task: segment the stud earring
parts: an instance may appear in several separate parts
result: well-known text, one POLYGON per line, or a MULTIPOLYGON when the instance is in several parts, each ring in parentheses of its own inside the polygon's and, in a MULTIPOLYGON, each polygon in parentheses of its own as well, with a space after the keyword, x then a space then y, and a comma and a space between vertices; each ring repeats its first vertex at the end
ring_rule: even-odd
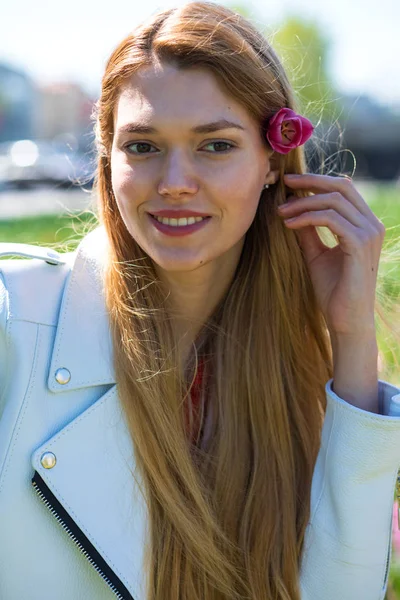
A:
POLYGON ((269 184, 264 184, 263 186, 263 190, 268 189, 269 188, 269 184))

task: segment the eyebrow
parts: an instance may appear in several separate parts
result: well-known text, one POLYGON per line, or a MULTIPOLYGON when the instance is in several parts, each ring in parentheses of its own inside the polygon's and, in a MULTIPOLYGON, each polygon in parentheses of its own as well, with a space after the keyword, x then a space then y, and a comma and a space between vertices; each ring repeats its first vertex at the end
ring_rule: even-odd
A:
MULTIPOLYGON (((246 129, 239 124, 225 119, 220 119, 220 120, 208 123, 200 124, 192 128, 191 132, 198 134, 205 134, 214 132, 225 129, 235 128, 243 131, 246 129)), ((121 134, 124 133, 149 134, 155 134, 160 132, 156 128, 146 125, 143 123, 138 122, 136 123, 129 123, 118 128, 117 133, 121 134)))

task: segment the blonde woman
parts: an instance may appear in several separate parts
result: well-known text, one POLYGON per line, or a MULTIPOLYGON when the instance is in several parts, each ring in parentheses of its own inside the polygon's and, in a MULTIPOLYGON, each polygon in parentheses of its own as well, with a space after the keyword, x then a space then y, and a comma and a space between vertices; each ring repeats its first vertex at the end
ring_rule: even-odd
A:
POLYGON ((243 18, 218 4, 197 2, 156 14, 120 43, 107 62, 96 113, 98 226, 82 240, 76 252, 62 254, 27 245, 1 244, 0 255, 23 255, 34 260, 2 260, 0 272, 0 595, 2 600, 350 600, 383 600, 388 582, 393 495, 400 458, 400 389, 378 378, 374 304, 377 272, 385 230, 349 178, 307 173, 304 146, 315 128, 299 111, 283 68, 269 43, 243 18), (328 227, 338 242, 334 248, 323 243, 315 227, 328 227))

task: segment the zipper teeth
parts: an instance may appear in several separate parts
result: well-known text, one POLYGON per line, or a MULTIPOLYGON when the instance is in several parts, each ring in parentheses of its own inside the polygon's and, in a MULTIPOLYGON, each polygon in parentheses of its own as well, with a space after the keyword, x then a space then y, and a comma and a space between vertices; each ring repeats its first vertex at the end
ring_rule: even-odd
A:
MULTIPOLYGON (((389 539, 388 552, 387 556, 386 567, 385 571, 383 587, 382 589, 384 589, 387 584, 388 573, 389 569, 391 554, 392 536, 390 532, 389 539)), ((391 522, 391 526, 392 528, 392 524, 391 522)))
POLYGON ((98 566, 79 541, 70 530, 62 518, 58 514, 53 507, 41 490, 40 490, 35 481, 33 481, 32 484, 37 494, 56 519, 76 545, 84 556, 108 585, 119 600, 124 600, 124 598, 121 594, 115 587, 113 583, 109 580, 103 572, 98 566))

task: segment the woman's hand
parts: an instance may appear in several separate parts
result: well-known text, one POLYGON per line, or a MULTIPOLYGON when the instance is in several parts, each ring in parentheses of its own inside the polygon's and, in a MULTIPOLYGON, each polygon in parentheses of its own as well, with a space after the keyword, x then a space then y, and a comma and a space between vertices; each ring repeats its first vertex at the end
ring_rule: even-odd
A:
POLYGON ((374 312, 376 285, 379 260, 385 234, 385 227, 368 206, 349 178, 315 174, 306 174, 293 177, 285 174, 284 183, 294 190, 307 190, 315 194, 305 198, 290 196, 287 204, 279 207, 279 214, 284 220, 286 226, 296 230, 309 270, 319 304, 324 315, 331 335, 363 337, 370 332, 375 332, 374 312), (331 249, 322 242, 315 228, 317 226, 327 226, 339 239, 339 244, 331 249))

